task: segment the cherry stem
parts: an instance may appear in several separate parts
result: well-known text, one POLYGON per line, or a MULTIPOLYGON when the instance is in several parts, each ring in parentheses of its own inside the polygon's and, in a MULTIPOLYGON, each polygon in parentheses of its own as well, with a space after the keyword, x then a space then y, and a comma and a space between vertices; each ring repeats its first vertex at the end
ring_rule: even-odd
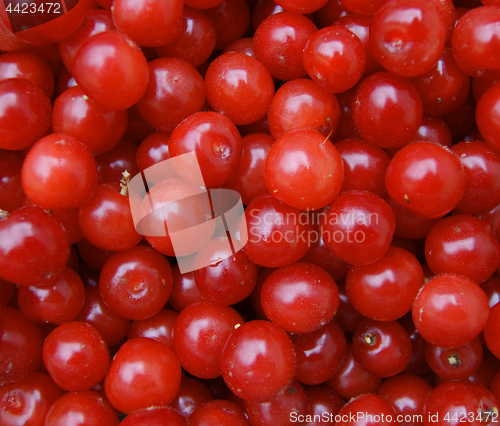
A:
POLYGON ((448 361, 450 365, 454 367, 458 367, 465 362, 459 358, 461 357, 457 354, 452 354, 448 357, 448 361))
POLYGON ((361 336, 366 343, 372 346, 375 345, 376 341, 376 335, 372 334, 364 334, 361 336))
POLYGON ((333 133, 333 127, 331 123, 331 118, 329 117, 328 116, 327 120, 330 124, 330 131, 328 135, 326 137, 322 144, 323 147, 328 140, 329 140, 333 133))
POLYGON ((128 186, 130 182, 131 177, 130 173, 126 170, 122 173, 122 178, 120 181, 120 186, 121 188, 120 193, 121 195, 128 196, 128 186))

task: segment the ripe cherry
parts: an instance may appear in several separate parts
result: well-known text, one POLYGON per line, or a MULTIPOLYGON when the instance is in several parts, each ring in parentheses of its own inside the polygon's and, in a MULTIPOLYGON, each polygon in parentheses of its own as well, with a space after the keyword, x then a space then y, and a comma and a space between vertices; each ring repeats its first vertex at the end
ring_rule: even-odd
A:
POLYGON ((61 224, 54 218, 39 207, 25 207, 17 210, 0 221, 0 277, 8 281, 23 285, 40 285, 50 282, 60 274, 65 267, 69 254, 69 247, 67 238, 61 224))
POLYGON ((412 313, 415 326, 424 339, 435 345, 443 347, 457 347, 465 344, 477 336, 484 327, 488 319, 489 308, 488 299, 482 289, 474 282, 464 277, 450 274, 442 274, 431 279, 420 291, 412 307, 412 313))
POLYGON ((227 340, 223 348, 221 358, 221 369, 224 380, 234 394, 245 400, 254 401, 267 401, 278 395, 292 380, 295 374, 296 355, 291 341, 287 334, 278 326, 266 321, 254 320, 246 323, 234 331, 227 340))

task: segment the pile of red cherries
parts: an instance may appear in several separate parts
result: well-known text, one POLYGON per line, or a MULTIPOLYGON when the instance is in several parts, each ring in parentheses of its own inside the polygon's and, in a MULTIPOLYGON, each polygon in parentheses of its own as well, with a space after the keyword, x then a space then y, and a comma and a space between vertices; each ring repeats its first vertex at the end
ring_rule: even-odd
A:
POLYGON ((499 423, 500 402, 500 0, 481 0, 173 0, 81 0, 63 16, 14 34, 3 5, 0 14, 0 209, 0 425, 7 426, 263 426, 335 424, 429 426, 499 423), (166 235, 144 236, 136 230, 129 201, 130 179, 160 162, 194 151, 207 189, 237 190, 246 209, 234 232, 193 248, 201 268, 181 274, 170 232, 212 220, 213 208, 197 201, 189 185, 180 178, 164 175, 155 196, 159 206, 186 200, 163 216, 145 208, 139 210, 166 229, 166 235), (219 247, 233 238, 248 240, 242 249, 223 257, 219 247))

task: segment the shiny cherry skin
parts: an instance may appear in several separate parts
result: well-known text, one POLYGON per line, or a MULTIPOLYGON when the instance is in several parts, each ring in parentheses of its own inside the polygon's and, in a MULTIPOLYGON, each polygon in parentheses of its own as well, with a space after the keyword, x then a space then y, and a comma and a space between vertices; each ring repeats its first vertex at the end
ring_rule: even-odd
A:
POLYGON ((270 16, 262 22, 256 30, 254 36, 254 46, 255 58, 263 64, 268 70, 273 78, 284 81, 288 81, 299 78, 305 78, 307 74, 303 64, 302 52, 310 36, 316 32, 317 28, 309 19, 302 15, 286 11, 279 13, 270 16))
POLYGON ((232 121, 219 113, 206 111, 193 114, 177 126, 172 133, 169 144, 169 154, 173 157, 193 151, 196 153, 206 187, 216 187, 222 184, 235 172, 241 159, 242 144, 240 134, 232 121))
POLYGON ((351 302, 358 312, 369 318, 380 321, 392 321, 398 319, 411 310, 413 302, 419 290, 424 283, 424 277, 422 269, 416 257, 407 251, 396 247, 390 247, 384 256, 375 262, 361 266, 354 266, 349 269, 346 279, 347 293, 351 302))
POLYGON ((166 406, 172 402, 179 389, 181 378, 181 368, 178 360, 174 353, 167 345, 148 338, 135 338, 128 341, 120 347, 112 362, 109 370, 106 375, 104 386, 106 397, 116 410, 129 414, 134 411, 153 406, 166 406))
POLYGON ((390 197, 400 205, 409 209, 419 216, 427 218, 438 218, 450 212, 459 202, 464 192, 466 181, 464 169, 458 157, 447 149, 436 144, 428 142, 415 142, 401 149, 393 158, 389 164, 385 178, 387 191, 390 197))
POLYGON ((127 109, 139 101, 146 90, 148 82, 148 70, 146 58, 140 49, 123 34, 112 31, 106 31, 92 37, 84 43, 78 52, 74 60, 73 73, 75 80, 85 93, 97 104, 107 110, 114 111, 127 109))
POLYGON ((97 166, 89 148, 79 141, 71 136, 60 134, 51 134, 39 140, 28 153, 23 164, 22 173, 23 189, 30 200, 45 209, 66 208, 77 208, 84 204, 91 196, 97 184, 97 166))
POLYGON ((309 402, 309 415, 312 416, 312 421, 306 422, 305 426, 320 426, 326 424, 335 425, 335 415, 338 413, 345 403, 344 399, 335 391, 323 385, 318 385, 316 386, 309 386, 304 389, 309 402), (323 413, 327 413, 329 417, 328 421, 323 413))
POLYGON ((182 59, 195 67, 202 65, 210 56, 214 50, 216 39, 216 34, 214 24, 203 11, 191 8, 186 5, 183 10, 181 26, 181 30, 175 39, 171 42, 163 46, 156 47, 155 50, 159 57, 170 57, 182 59))
POLYGON ((442 146, 451 147, 452 143, 452 137, 450 128, 443 118, 424 115, 420 126, 418 130, 411 139, 409 143, 421 141, 427 141, 434 142, 442 146))
POLYGON ((479 385, 465 382, 455 381, 445 383, 441 384, 433 389, 429 394, 426 401, 424 415, 424 425, 429 426, 433 424, 437 426, 452 426, 459 425, 462 418, 472 425, 491 424, 496 421, 492 414, 498 411, 498 401, 491 391, 479 385))
POLYGON ((42 46, 51 43, 57 46, 56 43, 68 37, 72 32, 78 28, 84 17, 87 10, 92 7, 92 2, 88 0, 84 0, 73 4, 72 8, 57 19, 50 20, 41 24, 16 33, 19 38, 27 43, 37 46, 42 46))
POLYGON ((256 198, 261 195, 266 194, 269 192, 265 183, 264 174, 265 162, 268 153, 274 141, 273 137, 267 134, 261 133, 253 133, 242 137, 241 141, 243 146, 241 161, 238 168, 224 185, 228 188, 236 190, 240 194, 243 204, 247 206, 256 198))
POLYGON ((485 92, 478 101, 475 113, 476 121, 478 129, 485 141, 489 146, 497 151, 500 151, 500 139, 498 136, 498 130, 500 127, 500 84, 497 83, 485 92))
POLYGON ((179 413, 183 417, 187 419, 194 410, 203 403, 214 399, 214 395, 204 383, 200 380, 183 375, 178 393, 169 406, 179 413))
MULTIPOLYGON (((373 73, 378 72, 383 70, 382 66, 374 58, 370 48, 369 35, 371 16, 362 16, 358 14, 349 14, 341 17, 335 21, 335 25, 347 29, 358 37, 362 44, 365 54, 365 66, 363 75, 367 76, 373 73)), ((385 2, 387 0, 381 0, 385 2)))
POLYGON ((127 336, 128 340, 139 337, 144 337, 153 339, 172 347, 173 333, 174 324, 179 314, 175 311, 170 309, 161 309, 158 313, 147 319, 143 320, 134 320, 130 326, 127 336))
POLYGON ((311 385, 317 385, 326 381, 338 370, 347 352, 347 342, 343 330, 333 319, 324 326, 310 333, 294 334, 290 336, 296 352, 297 360, 297 366, 296 379, 301 383, 311 385))
POLYGON ((269 129, 275 140, 290 131, 300 129, 309 129, 319 131, 323 136, 328 137, 336 131, 340 117, 340 107, 335 96, 324 91, 316 84, 312 81, 307 79, 296 79, 286 83, 280 87, 273 98, 268 113, 269 129))
POLYGON ((35 54, 26 51, 12 52, 0 55, 0 80, 4 80, 14 78, 21 78, 32 82, 44 92, 50 99, 53 95, 55 86, 54 75, 51 69, 45 61, 35 54))
POLYGON ((75 56, 80 48, 88 39, 97 34, 107 31, 112 31, 116 30, 112 17, 111 12, 106 10, 89 10, 86 14, 81 25, 68 37, 59 43, 59 49, 62 60, 68 70, 72 69, 75 56))
POLYGON ((366 58, 362 43, 358 37, 346 28, 335 26, 330 26, 317 31, 308 40, 304 48, 303 55, 303 63, 306 71, 313 81, 323 89, 330 93, 338 93, 346 91, 356 85, 363 74, 365 69, 366 58))
POLYGON ((363 80, 357 88, 352 103, 352 116, 357 130, 365 141, 382 148, 388 148, 402 146, 409 140, 418 129, 421 123, 423 115, 423 107, 422 100, 416 88, 408 79, 386 72, 380 72, 371 75, 363 80))
POLYGON ((83 239, 83 235, 81 232, 78 222, 78 209, 51 209, 51 214, 60 222, 66 233, 70 246, 77 243, 83 239))
POLYGON ((122 139, 115 147, 105 153, 98 155, 95 157, 98 169, 99 181, 101 183, 111 182, 118 183, 122 183, 123 175, 125 171, 132 177, 139 173, 139 169, 137 165, 137 145, 131 142, 122 139))
POLYGON ((58 221, 39 207, 23 207, 10 214, 6 219, 0 220, 0 277, 8 281, 23 285, 41 285, 49 282, 58 276, 64 269, 69 256, 69 244, 64 230, 58 221))
POLYGON ((261 402, 257 401, 245 401, 244 406, 245 412, 251 425, 263 425, 267 426, 274 425, 281 425, 292 424, 299 420, 307 413, 308 407, 308 403, 307 396, 302 386, 295 380, 281 393, 272 399, 268 401, 261 402))
POLYGON ((66 394, 56 401, 50 409, 45 420, 45 426, 76 426, 82 424, 90 426, 99 426, 105 424, 111 426, 119 426, 119 419, 115 410, 103 396, 97 392, 90 390, 79 392, 66 394))
POLYGON ((44 342, 43 351, 43 358, 44 364, 53 380, 63 389, 72 392, 88 390, 101 381, 107 372, 109 364, 109 354, 107 346, 102 337, 95 328, 88 324, 76 320, 59 326, 51 332, 44 342))
POLYGON ((454 215, 443 219, 431 229, 425 243, 425 255, 428 266, 435 274, 452 273, 464 276, 478 283, 483 282, 495 272, 500 262, 500 245, 493 234, 483 226, 481 219, 468 215, 454 215))
POLYGON ((155 407, 135 411, 123 419, 120 425, 123 426, 160 426, 168 424, 170 426, 187 426, 187 423, 179 413, 167 407, 155 407))
POLYGON ((296 130, 285 134, 275 141, 267 155, 265 167, 265 177, 266 185, 273 196, 283 203, 301 210, 317 210, 331 203, 341 190, 343 176, 343 165, 340 155, 334 145, 321 134, 314 130, 296 130))
POLYGON ((207 92, 207 99, 213 109, 229 118, 235 125, 241 125, 253 123, 266 115, 274 94, 274 82, 271 75, 264 65, 255 59, 241 52, 229 52, 221 55, 210 64, 205 76, 205 84, 207 92))
POLYGON ((118 144, 125 132, 127 125, 127 111, 107 111, 88 98, 79 85, 66 90, 55 100, 52 121, 52 126, 55 133, 62 133, 73 137, 86 145, 93 154, 98 154, 108 151, 118 144))
POLYGON ((240 302, 250 295, 254 288, 257 278, 257 268, 254 262, 241 250, 234 252, 229 243, 229 240, 225 237, 220 237, 211 241, 198 252, 194 261, 195 266, 199 265, 201 268, 196 269, 193 274, 196 285, 201 296, 206 300, 210 302, 226 305, 231 305, 240 302))
POLYGON ((46 374, 35 372, 13 383, 4 384, 0 389, 0 422, 6 426, 44 426, 44 420, 50 408, 65 392, 55 384, 53 380, 46 374))
POLYGON ((137 233, 132 216, 128 197, 120 192, 121 189, 119 183, 108 182, 98 186, 88 201, 79 209, 78 220, 80 228, 85 238, 93 244, 103 249, 113 251, 119 251, 131 248, 137 245, 143 236, 137 233))
POLYGON ((480 338, 476 337, 466 344, 459 347, 451 348, 443 348, 431 344, 427 344, 425 352, 427 361, 433 371, 442 378, 450 380, 465 380, 475 372, 479 367, 481 363, 483 355, 483 350, 480 338))
POLYGON ((359 139, 345 139, 336 143, 335 145, 343 161, 344 169, 344 176, 341 191, 358 190, 362 190, 374 193, 379 196, 383 196, 385 192, 385 172, 389 163, 389 157, 383 149, 375 146, 359 139))
POLYGON ((115 0, 113 3, 112 12, 113 20, 118 30, 126 34, 139 45, 144 46, 161 46, 173 41, 181 30, 183 3, 179 0, 169 0, 168 2, 157 0, 146 0, 139 2, 131 0, 115 0))
POLYGON ((437 6, 431 2, 420 0, 393 0, 386 3, 376 11, 370 24, 370 48, 377 61, 387 70, 397 75, 408 77, 413 77, 423 74, 431 69, 439 58, 445 44, 447 29, 437 6))
POLYGON ((386 379, 377 391, 377 395, 381 397, 391 404, 397 415, 401 415, 405 421, 400 423, 406 426, 414 426, 421 425, 423 422, 412 421, 419 418, 415 416, 423 416, 425 402, 428 395, 432 388, 425 380, 415 375, 404 374, 400 374, 396 376, 386 379))
POLYGON ((429 71, 411 79, 421 96, 423 104, 424 113, 433 116, 440 116, 451 112, 465 101, 469 92, 470 84, 470 78, 459 68, 454 59, 452 51, 449 47, 445 47, 437 61, 429 71))
POLYGON ((78 274, 67 266, 58 277, 51 281, 45 284, 33 286, 24 286, 18 290, 18 301, 20 309, 27 318, 34 322, 39 323, 61 324, 75 319, 83 306, 85 294, 83 283, 78 274))
POLYGON ((0 342, 2 349, 0 356, 0 383, 3 385, 7 383, 13 383, 34 372, 41 362, 42 358, 43 335, 39 327, 26 319, 18 309, 7 307, 2 307, 2 328, 0 331, 0 342))
MULTIPOLYGON (((169 256, 187 256, 198 252, 212 237, 214 233, 215 223, 209 200, 208 194, 195 185, 188 182, 184 179, 173 178, 164 180, 149 188, 149 196, 143 199, 140 208, 140 216, 141 220, 137 225, 137 229, 143 233, 152 235, 146 235, 147 241, 158 251, 169 256), (183 231, 182 239, 177 237, 174 244, 170 234, 183 231)), ((195 168, 186 167, 179 170, 183 173, 193 174, 195 179, 200 177, 195 168)), ((149 175, 149 170, 146 170, 145 175, 149 175)), ((153 179, 156 168, 152 172, 153 179)), ((163 167, 159 170, 163 174, 163 167)))
POLYGON ((432 228, 441 218, 436 218, 432 219, 419 217, 412 211, 396 203, 387 193, 384 197, 385 201, 390 205, 395 215, 396 223, 395 235, 401 238, 416 240, 421 239, 426 237, 432 228))
POLYGON ((151 247, 137 246, 130 249, 115 253, 108 260, 100 273, 99 286, 103 301, 112 311, 124 318, 135 320, 145 319, 151 317, 162 309, 169 297, 172 286, 172 270, 166 258, 151 247))
POLYGON ((469 11, 459 20, 453 34, 451 46, 456 61, 459 67, 467 74, 473 76, 481 76, 489 69, 498 69, 500 64, 500 56, 498 52, 499 41, 496 32, 496 23, 500 18, 500 8, 493 6, 484 6, 469 11))
POLYGON ((196 286, 193 272, 189 272, 184 274, 180 273, 179 265, 175 265, 172 269, 173 277, 173 282, 171 294, 168 301, 169 303, 177 312, 181 312, 184 308, 190 305, 204 300, 196 286))
POLYGON ((440 347, 458 347, 464 345, 478 335, 485 325, 488 319, 489 308, 488 299, 482 289, 474 282, 464 277, 450 274, 443 274, 430 279, 417 296, 412 308, 412 314, 415 327, 426 341, 440 347))
POLYGON ((322 327, 332 319, 336 312, 339 302, 338 290, 335 282, 326 271, 316 265, 301 262, 297 262, 291 265, 284 266, 276 270, 265 280, 261 290, 261 301, 262 307, 268 319, 288 332, 293 333, 308 333, 322 327))
POLYGON ((98 285, 85 287, 85 301, 79 313, 75 319, 75 321, 85 322, 93 326, 99 333, 109 347, 115 346, 124 340, 131 325, 130 321, 117 315, 108 308, 103 301, 99 290, 98 285))
POLYGON ((394 215, 388 204, 381 198, 374 194, 363 191, 349 191, 340 193, 321 215, 320 224, 321 236, 327 247, 334 255, 346 262, 356 265, 364 265, 375 261, 382 257, 389 248, 395 228, 395 222, 394 215))
POLYGON ((10 150, 21 150, 29 147, 46 134, 50 128, 52 108, 50 100, 44 92, 40 88, 30 81, 20 78, 12 78, 6 80, 0 81, 0 104, 2 108, 0 115, 0 148, 10 150))
POLYGON ((332 278, 336 281, 345 278, 346 275, 349 268, 349 265, 335 256, 326 246, 321 238, 319 230, 317 226, 315 226, 315 231, 314 239, 312 239, 310 249, 301 260, 302 262, 311 263, 319 266, 329 273, 332 278))
POLYGON ((175 58, 159 58, 148 63, 149 71, 149 81, 145 93, 136 105, 138 112, 147 123, 153 127, 164 132, 172 132, 177 125, 184 119, 201 110, 205 102, 205 88, 203 79, 198 71, 190 64, 181 59, 175 58))
POLYGON ((170 158, 168 144, 170 137, 169 133, 158 131, 146 137, 140 144, 136 153, 136 160, 139 171, 143 171, 149 167, 162 161, 170 158))
POLYGON ((375 426, 378 422, 374 421, 384 417, 384 424, 389 425, 395 425, 399 424, 396 419, 396 413, 391 404, 381 397, 370 394, 361 395, 351 400, 339 411, 338 416, 342 420, 336 423, 339 426, 345 426, 349 425, 354 426, 359 426, 363 425, 368 426, 375 426), (358 417, 358 413, 363 413, 366 419, 358 417), (350 421, 351 416, 354 416, 355 421, 350 421))
POLYGON ((387 2, 387 0, 374 0, 370 1, 350 0, 342 0, 341 3, 344 8, 353 14, 364 16, 370 16, 374 14, 377 10, 387 2))
POLYGON ((196 409, 189 417, 188 421, 190 426, 248 426, 249 423, 242 408, 230 401, 218 399, 205 402, 196 408, 196 409))
POLYGON ((89 268, 94 271, 101 271, 103 267, 106 262, 114 253, 114 252, 98 248, 89 242, 84 237, 77 245, 78 252, 81 259, 85 264, 89 268))
POLYGON ((269 267, 278 267, 288 265, 301 259, 309 249, 310 240, 314 230, 307 213, 294 208, 282 203, 270 194, 266 194, 257 198, 250 203, 245 211, 248 240, 244 250, 248 257, 258 265, 269 267))
MULTIPOLYGON (((208 9, 203 9, 213 23, 216 31, 216 40, 214 50, 219 51, 224 50, 228 45, 241 38, 245 35, 250 25, 250 14, 249 7, 246 1, 242 0, 229 0, 224 2, 219 2, 219 5, 208 9)), ((188 0, 187 6, 190 6, 189 1, 201 1, 199 0, 188 0)), ((211 1, 217 1, 219 0, 208 0, 211 1)))
POLYGON ((466 182, 465 190, 463 195, 456 208, 464 213, 472 214, 490 210, 500 203, 500 154, 483 142, 479 141, 466 141, 454 145, 451 150, 457 155, 464 167, 466 182))
POLYGON ((401 372, 408 366, 411 356, 411 342, 408 334, 404 328, 396 321, 376 321, 371 319, 367 319, 358 325, 354 333, 352 341, 352 347, 354 358, 369 372, 380 377, 389 377, 394 376, 401 372))
POLYGON ((21 173, 23 158, 19 153, 5 150, 0 150, 0 209, 11 212, 21 207, 24 202, 26 197, 23 190, 21 180, 21 173))
POLYGON ((492 308, 491 308, 489 317, 484 329, 484 338, 487 346, 490 350, 497 358, 500 354, 500 347, 498 335, 498 327, 500 323, 500 305, 496 305, 492 308))
POLYGON ((344 399, 349 400, 360 395, 367 393, 375 393, 380 386, 383 379, 370 373, 360 364, 356 360, 353 355, 351 342, 347 347, 347 352, 345 357, 337 371, 334 374, 325 384, 332 389, 340 394, 344 399))
POLYGON ((296 357, 292 342, 286 333, 279 327, 267 321, 255 320, 246 323, 234 331, 227 340, 222 350, 221 363, 222 377, 232 392, 244 400, 255 401, 267 401, 278 395, 292 380, 295 374, 296 357))
POLYGON ((198 378, 206 379, 219 377, 221 373, 221 352, 226 341, 235 330, 244 323, 243 319, 236 310, 228 306, 218 305, 203 301, 189 306, 182 310, 175 322, 173 329, 173 348, 184 370, 198 378))

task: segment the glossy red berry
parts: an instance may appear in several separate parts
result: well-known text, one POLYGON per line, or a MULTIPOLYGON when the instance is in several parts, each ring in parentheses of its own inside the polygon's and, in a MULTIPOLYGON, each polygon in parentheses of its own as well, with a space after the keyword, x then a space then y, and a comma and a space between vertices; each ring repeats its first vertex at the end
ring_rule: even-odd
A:
POLYGON ((179 389, 181 378, 181 368, 178 360, 173 351, 167 345, 148 338, 134 338, 122 345, 113 359, 109 370, 106 375, 104 386, 106 397, 114 408, 124 413, 128 413, 153 406, 166 406, 172 402, 179 389))
POLYGON ((29 152, 23 164, 22 173, 23 188, 29 199, 41 207, 46 209, 65 208, 77 208, 84 204, 91 196, 97 184, 97 166, 89 148, 79 141, 71 136, 60 134, 51 134, 39 140, 29 152))
POLYGON ((390 197, 400 205, 409 209, 419 216, 427 218, 437 218, 445 215, 455 208, 464 193, 466 181, 464 169, 458 157, 447 149, 436 144, 428 142, 415 142, 401 149, 393 158, 389 164, 385 178, 387 191, 390 197))
POLYGON ((269 400, 278 395, 292 380, 295 374, 296 355, 291 341, 287 334, 279 327, 266 321, 254 320, 246 323, 233 332, 226 342, 221 354, 221 369, 224 380, 231 390, 242 399, 252 401, 264 401, 269 400))
POLYGON ((44 342, 43 351, 43 358, 44 364, 53 380, 63 389, 74 392, 88 390, 101 381, 108 370, 109 360, 109 354, 107 346, 98 331, 87 323, 73 321, 59 326, 51 332, 44 342))
POLYGON ((445 347, 457 347, 465 344, 478 335, 484 327, 488 319, 489 307, 487 298, 483 290, 474 282, 464 277, 448 274, 441 274, 430 280, 419 293, 412 307, 412 313, 415 326, 424 339, 437 346, 445 347))
POLYGON ((335 314, 339 303, 338 289, 334 281, 326 271, 316 265, 301 262, 297 262, 291 265, 282 267, 273 272, 264 282, 261 291, 261 305, 268 319, 290 333, 306 333, 314 331, 323 326, 331 320, 335 314))

